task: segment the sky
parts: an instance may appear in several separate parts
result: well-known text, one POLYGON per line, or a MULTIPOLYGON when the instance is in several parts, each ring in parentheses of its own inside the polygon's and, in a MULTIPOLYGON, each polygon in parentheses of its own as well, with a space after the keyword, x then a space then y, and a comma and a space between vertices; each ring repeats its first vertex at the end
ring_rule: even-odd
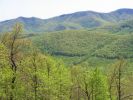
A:
POLYGON ((79 11, 90 11, 88 10, 99 12, 109 12, 113 11, 117 9, 124 8, 132 8, 133 10, 133 0, 0 0, 0 21, 2 21, 19 17, 21 16, 26 17, 36 17, 40 18, 45 19, 56 16, 60 15, 65 14, 71 13, 79 11))

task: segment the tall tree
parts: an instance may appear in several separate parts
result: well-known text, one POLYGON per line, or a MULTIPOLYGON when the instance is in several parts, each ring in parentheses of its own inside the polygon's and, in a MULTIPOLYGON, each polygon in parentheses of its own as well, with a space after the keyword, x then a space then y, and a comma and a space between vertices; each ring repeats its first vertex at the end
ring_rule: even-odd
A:
POLYGON ((11 83, 10 82, 12 77, 12 73, 13 75, 11 68, 10 70, 10 66, 8 58, 8 51, 6 47, 2 44, 0 42, 0 98, 1 100, 5 100, 9 99, 11 90, 10 86, 11 88, 11 83))
POLYGON ((8 48, 9 52, 9 60, 11 67, 12 73, 13 71, 13 76, 11 82, 12 86, 11 87, 12 91, 10 96, 10 100, 13 100, 14 98, 14 94, 13 92, 15 88, 16 75, 18 64, 17 64, 20 57, 21 56, 20 53, 21 50, 20 50, 22 46, 23 42, 24 41, 20 38, 20 34, 22 31, 22 25, 18 23, 12 28, 14 29, 10 32, 6 34, 7 35, 2 37, 4 38, 0 40, 2 40, 1 42, 8 48))
POLYGON ((100 72, 101 71, 96 68, 92 73, 91 77, 92 75, 90 82, 91 80, 91 91, 92 89, 91 98, 93 100, 109 100, 108 94, 109 96, 108 91, 108 87, 106 77, 100 72))

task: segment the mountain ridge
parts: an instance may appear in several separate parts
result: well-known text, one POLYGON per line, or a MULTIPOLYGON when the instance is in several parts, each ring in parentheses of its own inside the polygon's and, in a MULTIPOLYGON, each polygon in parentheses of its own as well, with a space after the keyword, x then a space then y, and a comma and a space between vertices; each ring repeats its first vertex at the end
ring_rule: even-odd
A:
POLYGON ((23 24, 24 28, 24 32, 31 33, 36 33, 45 32, 54 31, 67 30, 71 30, 84 29, 93 28, 110 25, 111 24, 115 24, 121 22, 127 21, 128 20, 132 20, 133 18, 133 9, 125 8, 121 9, 120 9, 107 13, 103 13, 92 11, 83 11, 67 14, 65 14, 58 16, 47 19, 41 19, 36 17, 32 17, 26 18, 28 17, 22 17, 22 16, 17 18, 0 22, 0 32, 4 32, 11 31, 11 30, 10 26, 11 28, 15 23, 19 22, 23 24))

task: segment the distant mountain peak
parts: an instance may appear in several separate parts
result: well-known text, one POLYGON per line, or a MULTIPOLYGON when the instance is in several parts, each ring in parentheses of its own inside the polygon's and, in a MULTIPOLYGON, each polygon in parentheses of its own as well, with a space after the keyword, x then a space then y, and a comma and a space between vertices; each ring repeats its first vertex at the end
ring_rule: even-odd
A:
POLYGON ((33 17, 25 17, 21 16, 15 19, 39 19, 41 18, 33 17))
POLYGON ((25 19, 26 17, 21 16, 16 19, 25 19))
POLYGON ((15 19, 8 20, 6 21, 0 22, 0 32, 5 32, 9 31, 9 27, 12 27, 16 22, 20 22, 20 23, 24 24, 25 32, 31 32, 29 33, 40 32, 56 31, 65 30, 82 29, 95 28, 105 26, 111 24, 116 24, 120 22, 122 22, 128 20, 132 20, 133 18, 133 9, 123 8, 124 9, 119 9, 109 13, 101 13, 93 11, 82 11, 69 14, 66 14, 47 19, 42 19, 34 17, 25 17, 21 16, 15 19))
POLYGON ((112 12, 115 12, 122 13, 133 14, 133 9, 125 8, 121 8, 123 9, 119 9, 115 11, 112 12))

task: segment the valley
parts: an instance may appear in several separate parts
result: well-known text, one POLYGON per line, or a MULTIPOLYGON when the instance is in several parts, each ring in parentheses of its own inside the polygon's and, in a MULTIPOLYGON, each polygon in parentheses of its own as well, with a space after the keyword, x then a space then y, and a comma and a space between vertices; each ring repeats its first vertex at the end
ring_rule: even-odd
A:
POLYGON ((67 14, 47 19, 42 19, 34 17, 29 18, 23 17, 19 17, 15 19, 8 20, 0 22, 0 100, 133 100, 133 94, 132 96, 133 88, 133 22, 133 9, 120 9, 107 13, 102 13, 91 11, 83 11, 70 14, 67 14))

